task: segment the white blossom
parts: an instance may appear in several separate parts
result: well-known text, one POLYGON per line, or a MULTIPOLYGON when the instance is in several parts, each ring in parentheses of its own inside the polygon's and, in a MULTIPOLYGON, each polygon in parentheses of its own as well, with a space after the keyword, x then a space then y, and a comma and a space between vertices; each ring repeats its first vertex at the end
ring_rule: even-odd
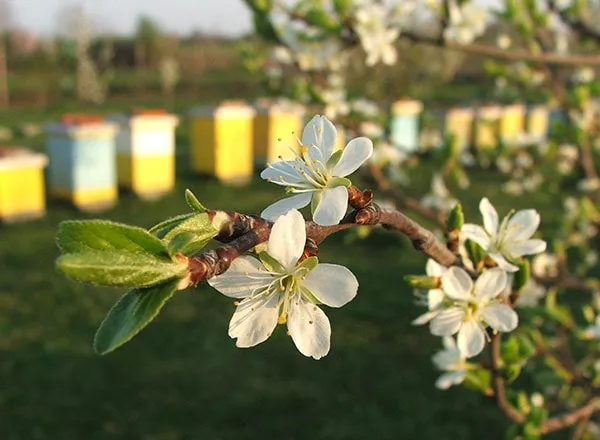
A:
MULTIPOLYGON (((415 319, 412 323, 414 325, 421 325, 425 324, 435 317, 440 310, 440 308, 445 298, 445 295, 442 289, 438 288, 436 289, 431 289, 427 291, 427 298, 426 303, 428 311, 415 319)), ((426 266, 426 276, 442 280, 441 277, 447 269, 447 267, 441 265, 432 259, 428 259, 426 266)))
POLYGON ((277 325, 287 323, 288 332, 300 352, 305 356, 320 359, 329 352, 331 328, 327 317, 317 304, 323 304, 333 307, 340 307, 352 300, 357 293, 358 282, 353 274, 345 267, 332 264, 318 264, 314 256, 299 264, 298 261, 303 252, 306 239, 305 222, 298 210, 294 210, 278 218, 272 228, 267 247, 266 255, 260 254, 261 260, 246 255, 234 260, 228 270, 219 276, 209 279, 209 284, 224 295, 241 300, 238 305, 229 325, 229 337, 237 339, 236 346, 244 348, 254 346, 268 339, 277 325))
POLYGON ((438 351, 432 358, 433 363, 439 370, 445 372, 436 380, 435 384, 438 389, 446 390, 453 385, 458 385, 464 381, 468 367, 465 357, 458 348, 453 337, 443 337, 444 350, 438 351))
POLYGON ((449 21, 448 26, 444 31, 444 40, 453 41, 463 45, 472 43, 478 36, 482 35, 486 28, 488 15, 486 10, 473 2, 467 2, 459 6, 454 0, 449 0, 449 21))
POLYGON ((546 293, 546 289, 542 286, 538 284, 532 279, 530 279, 521 290, 518 298, 514 305, 517 307, 535 307, 539 304, 540 299, 544 297, 546 293))
POLYGON ((306 207, 310 202, 313 219, 316 223, 325 226, 338 224, 347 211, 348 199, 347 187, 352 183, 345 177, 353 173, 372 155, 373 145, 369 138, 361 137, 350 140, 342 152, 334 152, 337 136, 336 128, 327 117, 317 115, 305 126, 302 137, 302 153, 293 160, 277 162, 269 165, 261 174, 262 178, 279 185, 287 187, 287 192, 296 194, 276 202, 265 209, 260 216, 267 219, 274 219, 292 209, 306 207))
POLYGON ((559 274, 558 266, 559 260, 557 255, 544 252, 534 257, 532 261, 531 268, 533 274, 538 277, 545 278, 556 278, 559 274))
POLYGON ((497 263, 499 267, 509 272, 517 271, 518 267, 509 262, 521 256, 542 253, 546 248, 546 241, 531 238, 538 228, 540 221, 540 216, 538 212, 532 209, 518 211, 512 216, 506 216, 500 224, 498 214, 487 198, 483 198, 480 203, 479 208, 483 218, 484 227, 473 224, 464 224, 461 233, 462 237, 473 241, 480 245, 493 260, 497 263))
POLYGON ((356 9, 354 14, 356 22, 355 26, 355 30, 360 40, 360 43, 367 55, 366 62, 367 66, 373 66, 381 61, 384 64, 391 65, 395 64, 397 59, 397 53, 394 45, 400 33, 398 28, 390 26, 388 19, 389 13, 385 5, 374 3, 369 3, 356 9))
POLYGON ((451 267, 441 276, 441 286, 446 297, 450 298, 452 302, 443 302, 443 309, 433 317, 430 323, 431 333, 437 336, 450 336, 458 333, 457 342, 458 348, 468 358, 478 355, 484 348, 486 337, 486 326, 501 332, 510 332, 518 326, 518 316, 514 310, 504 303, 504 299, 500 294, 505 290, 508 280, 506 272, 499 268, 490 269, 481 274, 474 283, 464 269, 456 267, 451 267))

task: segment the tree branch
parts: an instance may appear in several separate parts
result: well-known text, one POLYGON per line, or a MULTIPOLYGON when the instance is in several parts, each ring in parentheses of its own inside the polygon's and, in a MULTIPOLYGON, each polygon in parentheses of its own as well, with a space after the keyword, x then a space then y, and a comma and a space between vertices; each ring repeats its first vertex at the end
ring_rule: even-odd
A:
POLYGON ((481 43, 472 43, 464 45, 450 41, 445 41, 439 38, 425 37, 406 31, 401 33, 400 37, 416 43, 421 43, 441 47, 450 50, 457 51, 469 54, 491 57, 501 60, 514 62, 523 61, 547 64, 548 65, 560 65, 577 67, 583 65, 600 65, 600 56, 596 55, 580 54, 566 55, 551 53, 546 53, 534 54, 524 50, 505 50, 492 45, 481 43))
POLYGON ((506 395, 505 382, 500 372, 501 350, 501 333, 497 333, 492 336, 490 346, 490 355, 492 379, 493 394, 497 405, 504 414, 515 423, 522 424, 525 422, 525 416, 515 407, 509 402, 506 395))
MULTIPOLYGON (((372 195, 370 191, 361 191, 352 186, 349 191, 349 202, 359 208, 349 213, 338 225, 322 226, 312 222, 306 222, 307 255, 316 255, 317 246, 329 236, 337 232, 360 225, 374 226, 378 225, 400 232, 412 241, 413 247, 430 258, 445 266, 460 265, 460 259, 430 231, 398 210, 384 209, 371 201, 372 195)), ((200 282, 223 273, 229 268, 234 259, 239 257, 256 246, 268 240, 273 223, 258 217, 233 212, 208 210, 210 220, 219 219, 221 223, 219 233, 215 239, 228 244, 219 248, 204 252, 196 256, 188 258, 191 285, 196 285, 200 282)))

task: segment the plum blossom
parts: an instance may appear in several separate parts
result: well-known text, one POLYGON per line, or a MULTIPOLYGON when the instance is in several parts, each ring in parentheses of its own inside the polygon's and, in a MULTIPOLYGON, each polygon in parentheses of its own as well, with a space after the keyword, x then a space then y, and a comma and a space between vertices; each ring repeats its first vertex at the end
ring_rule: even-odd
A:
POLYGON ((342 152, 334 151, 337 137, 337 129, 325 116, 316 115, 303 129, 301 154, 293 160, 282 161, 269 165, 261 174, 262 178, 276 184, 287 187, 285 191, 296 194, 278 201, 266 208, 261 215, 265 219, 274 219, 292 209, 299 209, 310 204, 314 222, 326 226, 338 224, 347 211, 348 199, 347 187, 352 184, 346 177, 358 169, 373 153, 373 144, 368 138, 360 137, 350 140, 342 152))
POLYGON ((498 268, 488 270, 479 276, 474 284, 465 269, 451 266, 441 277, 441 286, 444 294, 453 301, 442 303, 443 310, 436 314, 430 322, 431 333, 437 336, 451 336, 458 333, 457 344, 460 351, 468 358, 478 355, 484 349, 487 325, 495 330, 503 332, 510 332, 518 326, 518 316, 514 310, 503 302, 503 298, 500 294, 504 292, 508 279, 506 272, 498 268))
POLYGON ((454 41, 460 44, 464 45, 472 43, 479 35, 483 34, 487 25, 487 11, 479 5, 472 2, 467 2, 459 6, 455 1, 449 0, 449 26, 444 29, 444 39, 450 41, 454 41))
MULTIPOLYGON (((445 295, 443 290, 439 288, 428 290, 426 303, 429 311, 416 318, 412 323, 414 325, 422 325, 427 323, 436 316, 441 309, 442 304, 445 298, 445 295)), ((426 266, 426 273, 428 277, 440 279, 443 274, 447 269, 447 267, 441 265, 432 259, 428 259, 426 266)))
POLYGON ((355 276, 345 267, 332 264, 318 264, 315 256, 298 263, 303 252, 306 239, 305 223, 301 214, 295 209, 285 215, 278 218, 272 228, 266 252, 260 254, 260 260, 250 256, 243 256, 234 260, 226 272, 208 280, 210 285, 224 295, 241 300, 238 304, 229 325, 229 337, 237 339, 236 346, 244 348, 254 346, 268 339, 277 325, 287 323, 288 332, 300 352, 305 356, 320 359, 329 352, 331 329, 328 318, 317 305, 324 304, 333 307, 341 307, 353 299, 357 293, 358 283, 355 276))
POLYGON ((367 55, 366 62, 367 66, 373 66, 380 62, 387 65, 392 65, 396 63, 397 57, 397 52, 394 44, 400 33, 400 29, 388 25, 388 17, 389 13, 386 6, 382 4, 372 3, 368 3, 367 5, 357 8, 354 15, 356 21, 355 30, 360 40, 362 46, 367 55))
POLYGON ((517 211, 513 216, 506 216, 500 224, 497 212, 487 198, 483 198, 480 203, 479 208, 483 218, 484 227, 473 224, 465 224, 460 232, 463 238, 472 240, 481 246, 500 268, 509 272, 518 271, 518 267, 509 262, 521 256, 542 253, 546 248, 546 241, 531 238, 538 228, 540 221, 540 214, 533 209, 517 211))
POLYGON ((521 290, 518 298, 516 302, 515 301, 515 306, 520 308, 531 307, 536 307, 541 299, 545 296, 546 292, 545 288, 537 283, 532 279, 530 279, 521 290))
POLYGON ((443 337, 444 350, 438 351, 432 358, 434 365, 443 372, 435 382, 435 386, 439 389, 445 390, 449 388, 453 385, 458 385, 464 381, 468 368, 468 364, 463 353, 459 350, 453 337, 443 337))

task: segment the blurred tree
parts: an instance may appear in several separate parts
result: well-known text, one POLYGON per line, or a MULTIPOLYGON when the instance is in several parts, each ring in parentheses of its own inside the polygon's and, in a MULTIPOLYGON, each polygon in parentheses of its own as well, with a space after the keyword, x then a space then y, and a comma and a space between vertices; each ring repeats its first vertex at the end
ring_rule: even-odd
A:
POLYGON ((8 81, 6 47, 6 33, 11 29, 14 24, 13 19, 14 19, 12 7, 9 0, 0 0, 0 108, 8 108, 9 104, 8 81))
POLYGON ((135 40, 136 66, 139 68, 147 68, 156 65, 162 57, 161 54, 161 48, 162 32, 156 20, 144 15, 139 18, 135 34, 135 40))
POLYGON ((74 53, 77 65, 76 70, 76 89, 77 97, 83 101, 95 103, 100 103, 104 101, 106 93, 106 87, 102 83, 97 71, 97 67, 89 55, 89 51, 92 35, 94 32, 94 24, 92 18, 87 14, 81 5, 67 5, 61 9, 58 15, 58 24, 61 34, 65 35, 74 40, 74 53))

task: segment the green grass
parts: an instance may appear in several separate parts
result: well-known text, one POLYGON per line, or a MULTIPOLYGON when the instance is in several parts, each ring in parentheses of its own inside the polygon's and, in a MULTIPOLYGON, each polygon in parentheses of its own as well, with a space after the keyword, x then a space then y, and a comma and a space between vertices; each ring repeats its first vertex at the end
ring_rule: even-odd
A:
MULTIPOLYGON (((361 284, 357 298, 342 309, 326 309, 333 328, 331 353, 318 362, 301 356, 281 327, 270 340, 253 349, 237 349, 226 331, 234 307, 231 301, 204 285, 176 295, 152 324, 127 345, 104 357, 92 353, 92 338, 103 317, 122 291, 75 284, 54 271, 54 261, 59 254, 53 239, 60 220, 91 218, 62 203, 50 200, 46 219, 0 227, 0 440, 145 439, 157 440, 210 439, 236 440, 264 438, 297 439, 441 439, 502 438, 507 423, 490 400, 458 387, 442 393, 433 387, 437 374, 429 358, 442 345, 424 329, 409 324, 422 310, 414 304, 413 292, 402 281, 403 275, 423 272, 424 261, 401 236, 376 229, 366 241, 350 240, 352 231, 330 237, 321 248, 321 260, 346 265, 356 274, 361 284)), ((212 180, 195 177, 187 169, 185 124, 178 129, 183 148, 178 158, 178 184, 174 193, 156 202, 144 202, 124 193, 117 208, 98 215, 103 218, 148 227, 170 215, 188 212, 182 192, 190 187, 206 206, 255 214, 282 194, 278 188, 255 179, 248 187, 224 187, 212 180)), ((511 206, 555 210, 550 196, 509 200, 500 195, 498 180, 489 173, 480 173, 464 207, 471 221, 477 221, 477 202, 482 195, 488 195, 503 214, 511 206)), ((27 139, 23 143, 42 149, 42 139, 27 139)), ((558 219, 550 216, 543 226, 551 229, 558 219)))

